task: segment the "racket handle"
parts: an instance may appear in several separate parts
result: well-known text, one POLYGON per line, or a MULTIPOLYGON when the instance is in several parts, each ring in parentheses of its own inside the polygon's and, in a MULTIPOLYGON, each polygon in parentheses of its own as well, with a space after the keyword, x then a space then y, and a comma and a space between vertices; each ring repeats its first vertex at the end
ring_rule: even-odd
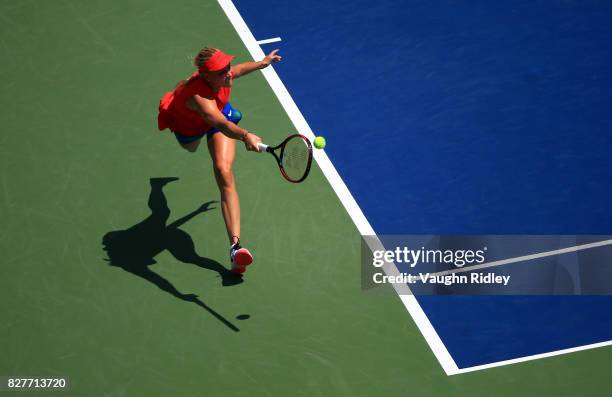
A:
POLYGON ((261 143, 258 143, 259 152, 261 153, 266 152, 269 146, 265 144, 261 143))

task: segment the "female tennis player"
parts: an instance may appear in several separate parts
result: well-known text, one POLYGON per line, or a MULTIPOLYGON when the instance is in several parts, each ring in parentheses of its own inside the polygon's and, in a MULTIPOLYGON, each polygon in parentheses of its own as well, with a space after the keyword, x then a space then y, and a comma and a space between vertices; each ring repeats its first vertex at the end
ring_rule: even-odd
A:
POLYGON ((190 152, 195 152, 200 144, 202 138, 206 136, 208 149, 212 159, 215 178, 221 194, 221 207, 230 243, 230 258, 232 266, 231 270, 235 273, 243 273, 253 260, 251 253, 240 245, 240 205, 232 168, 235 157, 235 140, 243 141, 247 150, 258 151, 258 143, 262 142, 258 136, 237 125, 242 117, 241 111, 233 108, 229 100, 234 79, 241 77, 256 70, 262 69, 281 60, 281 56, 277 55, 278 50, 274 50, 259 62, 247 62, 231 66, 233 57, 218 49, 206 47, 199 52, 194 61, 197 71, 187 79, 179 82, 173 91, 165 94, 160 101, 158 120, 158 126, 161 131, 168 128, 172 131, 181 147, 190 152))

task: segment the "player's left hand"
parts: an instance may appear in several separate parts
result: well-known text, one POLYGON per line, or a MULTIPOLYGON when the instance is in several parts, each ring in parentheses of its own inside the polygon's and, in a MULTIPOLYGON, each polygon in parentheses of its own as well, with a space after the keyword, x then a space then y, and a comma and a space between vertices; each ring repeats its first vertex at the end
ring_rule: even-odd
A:
POLYGON ((280 55, 276 55, 279 50, 280 49, 275 49, 266 56, 262 61, 267 67, 271 64, 281 61, 282 57, 280 55))

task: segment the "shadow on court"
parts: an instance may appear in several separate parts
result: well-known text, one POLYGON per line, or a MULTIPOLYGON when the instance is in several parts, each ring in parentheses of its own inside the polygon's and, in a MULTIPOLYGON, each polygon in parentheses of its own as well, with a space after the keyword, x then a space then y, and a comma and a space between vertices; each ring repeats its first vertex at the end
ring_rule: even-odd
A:
POLYGON ((199 214, 215 209, 212 205, 215 201, 205 203, 197 209, 168 225, 166 224, 171 213, 162 188, 167 184, 179 178, 150 178, 151 191, 147 202, 152 214, 141 222, 127 229, 108 232, 101 240, 108 257, 106 261, 112 266, 119 267, 128 272, 149 281, 164 291, 183 301, 192 302, 202 307, 233 330, 238 331, 236 327, 209 307, 194 294, 184 294, 177 290, 171 282, 150 269, 150 266, 156 263, 154 257, 165 250, 169 251, 177 260, 217 272, 221 277, 223 286, 229 286, 242 283, 242 277, 234 274, 219 263, 211 259, 199 256, 196 252, 193 240, 187 233, 178 228, 199 214))

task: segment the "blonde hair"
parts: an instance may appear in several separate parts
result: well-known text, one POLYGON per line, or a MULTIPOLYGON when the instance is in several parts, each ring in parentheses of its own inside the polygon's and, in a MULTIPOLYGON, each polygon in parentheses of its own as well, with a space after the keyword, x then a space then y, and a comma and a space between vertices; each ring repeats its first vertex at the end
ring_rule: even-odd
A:
POLYGON ((204 64, 207 61, 219 50, 215 48, 206 47, 202 49, 201 49, 194 59, 194 64, 197 68, 201 68, 204 64))

